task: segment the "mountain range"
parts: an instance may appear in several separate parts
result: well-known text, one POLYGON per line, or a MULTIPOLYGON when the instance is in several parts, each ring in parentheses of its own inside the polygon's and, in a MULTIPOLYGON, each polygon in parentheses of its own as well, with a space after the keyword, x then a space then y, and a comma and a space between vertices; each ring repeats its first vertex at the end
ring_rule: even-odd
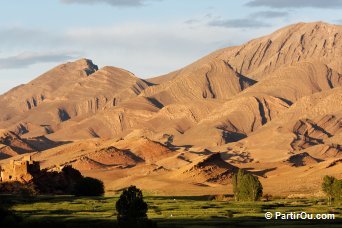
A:
POLYGON ((231 175, 240 167, 260 177, 266 193, 279 194, 316 194, 324 175, 342 176, 342 59, 342 26, 319 22, 290 25, 266 36, 252 40, 242 45, 220 49, 179 70, 158 77, 143 79, 124 69, 108 66, 99 69, 90 59, 83 59, 59 65, 30 82, 14 88, 0 96, 0 163, 19 158, 24 154, 31 153, 34 159, 41 161, 43 167, 50 168, 61 165, 71 164, 86 174, 104 180, 108 191, 114 191, 133 183, 149 191, 167 195, 227 193, 231 186, 231 175))

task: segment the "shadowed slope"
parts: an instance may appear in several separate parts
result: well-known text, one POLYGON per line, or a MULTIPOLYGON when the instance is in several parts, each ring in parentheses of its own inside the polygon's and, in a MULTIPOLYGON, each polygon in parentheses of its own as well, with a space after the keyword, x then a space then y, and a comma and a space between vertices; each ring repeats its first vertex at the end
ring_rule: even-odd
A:
POLYGON ((237 145, 249 148, 251 155, 259 160, 277 160, 286 159, 289 153, 293 153, 300 152, 304 150, 308 152, 313 156, 317 158, 336 157, 341 156, 341 147, 339 139, 342 133, 341 129, 342 113, 342 87, 337 88, 308 96, 302 98, 287 110, 280 115, 269 124, 258 130, 245 139, 235 144, 237 145))
POLYGON ((20 154, 36 151, 34 147, 23 140, 17 135, 14 133, 10 131, 4 130, 0 130, 0 159, 6 158, 20 154))

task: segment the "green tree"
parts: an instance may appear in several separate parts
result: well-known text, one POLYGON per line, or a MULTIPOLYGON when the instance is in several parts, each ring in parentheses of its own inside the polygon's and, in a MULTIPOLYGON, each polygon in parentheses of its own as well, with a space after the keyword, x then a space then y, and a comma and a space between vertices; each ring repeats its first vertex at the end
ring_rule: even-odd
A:
POLYGON ((333 186, 334 183, 336 179, 334 177, 330 176, 324 176, 322 185, 322 189, 326 194, 328 198, 328 204, 330 205, 332 203, 334 195, 333 186))
POLYGON ((333 191, 334 201, 337 202, 341 202, 342 200, 342 178, 341 180, 335 179, 333 185, 333 191))
POLYGON ((262 195, 263 191, 263 188, 261 183, 257 177, 249 173, 246 173, 244 170, 240 169, 237 175, 236 173, 233 177, 233 189, 235 200, 240 201, 256 201, 260 199, 262 195))
POLYGON ((120 227, 157 227, 152 221, 148 220, 147 216, 148 206, 146 202, 144 201, 142 191, 134 186, 130 186, 130 187, 124 190, 120 196, 119 200, 116 203, 116 209, 118 213, 117 218, 120 227))
MULTIPOLYGON (((232 178, 233 192, 235 201, 237 201, 240 199, 238 198, 239 194, 238 179, 238 175, 234 174, 232 178)), ((240 168, 239 172, 240 174, 240 170, 241 170, 240 168)))

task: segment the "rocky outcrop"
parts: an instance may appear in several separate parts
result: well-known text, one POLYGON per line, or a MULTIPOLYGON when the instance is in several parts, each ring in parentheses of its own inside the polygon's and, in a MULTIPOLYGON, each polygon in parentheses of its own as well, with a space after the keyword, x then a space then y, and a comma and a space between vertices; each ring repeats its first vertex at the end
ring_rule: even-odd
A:
POLYGON ((183 177, 190 178, 201 182, 228 183, 231 182, 231 177, 232 179, 233 174, 237 173, 238 168, 224 161, 221 157, 220 153, 214 153, 201 160, 195 164, 191 164, 191 167, 183 172, 182 175, 183 177))

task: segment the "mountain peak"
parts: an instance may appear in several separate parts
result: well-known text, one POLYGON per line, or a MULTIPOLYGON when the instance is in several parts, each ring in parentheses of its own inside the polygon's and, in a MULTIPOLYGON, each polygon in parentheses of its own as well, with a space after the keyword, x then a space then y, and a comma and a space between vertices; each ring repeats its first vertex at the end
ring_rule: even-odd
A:
POLYGON ((326 33, 326 32, 330 33, 335 31, 336 30, 342 26, 338 25, 332 24, 321 21, 318 21, 314 22, 301 22, 284 27, 269 35, 270 36, 274 35, 275 34, 282 34, 286 33, 290 34, 297 33, 306 34, 306 33, 311 36, 313 36, 317 35, 322 36, 323 34, 321 33, 326 33))
POLYGON ((77 60, 73 63, 76 63, 80 67, 84 69, 87 74, 88 75, 89 75, 97 71, 98 70, 98 66, 94 64, 92 60, 84 58, 77 60))

